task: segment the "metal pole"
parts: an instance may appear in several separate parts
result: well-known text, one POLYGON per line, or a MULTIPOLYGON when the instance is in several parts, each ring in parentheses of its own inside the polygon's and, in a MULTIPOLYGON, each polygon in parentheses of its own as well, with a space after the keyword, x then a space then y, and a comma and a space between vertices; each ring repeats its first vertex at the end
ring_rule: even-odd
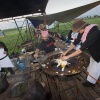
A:
POLYGON ((25 21, 26 27, 26 31, 25 31, 27 38, 28 41, 28 31, 27 26, 28 28, 27 21, 26 19, 25 21))
POLYGON ((24 42, 24 41, 19 28, 15 19, 14 20, 16 25, 20 36, 21 36, 22 41, 24 42))
POLYGON ((44 25, 46 30, 46 17, 44 13, 43 12, 44 21, 44 25))
POLYGON ((32 41, 32 37, 30 29, 28 22, 28 21, 27 19, 27 23, 30 35, 32 41))
POLYGON ((59 31, 59 23, 58 25, 58 33, 59 31))

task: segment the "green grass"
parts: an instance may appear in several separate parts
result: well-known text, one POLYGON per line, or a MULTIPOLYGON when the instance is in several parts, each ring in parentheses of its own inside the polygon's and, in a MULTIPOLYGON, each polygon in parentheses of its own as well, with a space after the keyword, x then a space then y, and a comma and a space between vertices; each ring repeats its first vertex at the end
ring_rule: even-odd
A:
MULTIPOLYGON (((18 30, 16 29, 10 29, 8 30, 4 30, 5 36, 4 38, 0 38, 0 41, 3 41, 7 47, 9 51, 9 54, 11 54, 15 48, 15 53, 16 52, 20 52, 21 48, 19 50, 16 46, 16 49, 15 46, 17 42, 17 45, 21 45, 21 44, 23 41, 21 37, 22 36, 25 42, 27 39, 27 35, 26 37, 25 29, 21 31, 21 35, 20 36, 18 30), (18 39, 18 43, 17 41, 18 39), (19 39, 18 37, 19 36, 19 39)), ((30 41, 30 37, 28 33, 28 38, 30 41)))
MULTIPOLYGON (((72 22, 67 22, 69 23, 60 23, 59 26, 59 32, 65 35, 68 35, 66 34, 70 31, 68 30, 71 30, 72 22)), ((99 30, 100 28, 100 17, 96 18, 86 19, 83 20, 90 24, 98 24, 99 26, 99 30)), ((58 31, 58 27, 54 30, 58 31)))
POLYGON ((85 21, 91 24, 98 24, 100 29, 100 17, 96 18, 86 19, 85 21))
MULTIPOLYGON (((20 49, 15 48, 15 47, 15 45, 17 41, 18 38, 18 41, 17 45, 21 45, 22 41, 23 42, 21 38, 21 36, 19 36, 19 40, 18 37, 19 34, 17 29, 7 29, 9 30, 4 30, 4 32, 6 36, 4 38, 0 38, 0 41, 3 41, 5 43, 9 50, 9 54, 10 54, 14 51, 12 50, 16 49, 14 50, 20 52, 20 49)), ((55 31, 60 33, 66 36, 69 31, 71 28, 71 22, 67 22, 69 23, 60 23, 59 25, 59 29, 57 26, 55 29, 51 29, 51 31, 54 31, 55 33, 55 31)), ((100 29, 100 17, 97 18, 85 19, 85 21, 91 24, 98 24, 100 29)), ((21 34, 25 42, 27 40, 27 36, 26 35, 25 30, 24 28, 21 32, 21 34)), ((28 36, 29 41, 31 39, 29 33, 28 36)))

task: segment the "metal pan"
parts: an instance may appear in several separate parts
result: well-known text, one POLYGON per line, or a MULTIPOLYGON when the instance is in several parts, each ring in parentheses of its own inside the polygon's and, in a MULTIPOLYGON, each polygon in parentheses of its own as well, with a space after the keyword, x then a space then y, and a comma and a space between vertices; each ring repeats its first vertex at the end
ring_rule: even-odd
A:
POLYGON ((89 56, 85 53, 83 53, 81 54, 76 57, 74 57, 68 60, 68 61, 70 64, 65 66, 64 71, 62 71, 62 67, 61 66, 57 67, 57 64, 54 59, 54 62, 53 60, 49 60, 49 63, 47 58, 46 62, 45 60, 46 68, 43 69, 45 73, 52 75, 56 75, 60 76, 65 75, 73 75, 77 74, 81 72, 88 67, 89 63, 89 56))

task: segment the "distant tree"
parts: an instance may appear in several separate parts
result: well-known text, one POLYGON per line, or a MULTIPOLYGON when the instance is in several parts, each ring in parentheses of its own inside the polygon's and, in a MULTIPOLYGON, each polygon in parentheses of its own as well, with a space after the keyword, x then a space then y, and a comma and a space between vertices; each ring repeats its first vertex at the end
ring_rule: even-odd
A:
POLYGON ((98 16, 99 15, 94 15, 94 18, 97 18, 98 16))

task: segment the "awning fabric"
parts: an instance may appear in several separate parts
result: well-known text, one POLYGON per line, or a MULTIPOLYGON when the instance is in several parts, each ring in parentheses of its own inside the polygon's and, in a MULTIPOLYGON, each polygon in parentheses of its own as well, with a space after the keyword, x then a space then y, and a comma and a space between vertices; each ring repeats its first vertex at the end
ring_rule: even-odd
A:
POLYGON ((48 2, 48 0, 0 0, 0 19, 12 17, 20 16, 29 14, 38 13, 45 13, 45 9, 48 2))
MULTIPOLYGON (((72 20, 80 15, 93 8, 100 4, 100 1, 99 1, 86 5, 76 8, 69 10, 68 10, 61 12, 53 14, 47 15, 45 15, 47 25, 48 24, 49 25, 53 23, 55 21, 63 22, 67 22, 72 20)), ((44 20, 44 16, 41 16, 37 17, 27 17, 28 19, 35 20, 44 20)))
POLYGON ((39 27, 39 25, 44 23, 44 20, 41 20, 37 19, 39 20, 35 19, 29 19, 29 20, 36 29, 38 25, 39 27))

